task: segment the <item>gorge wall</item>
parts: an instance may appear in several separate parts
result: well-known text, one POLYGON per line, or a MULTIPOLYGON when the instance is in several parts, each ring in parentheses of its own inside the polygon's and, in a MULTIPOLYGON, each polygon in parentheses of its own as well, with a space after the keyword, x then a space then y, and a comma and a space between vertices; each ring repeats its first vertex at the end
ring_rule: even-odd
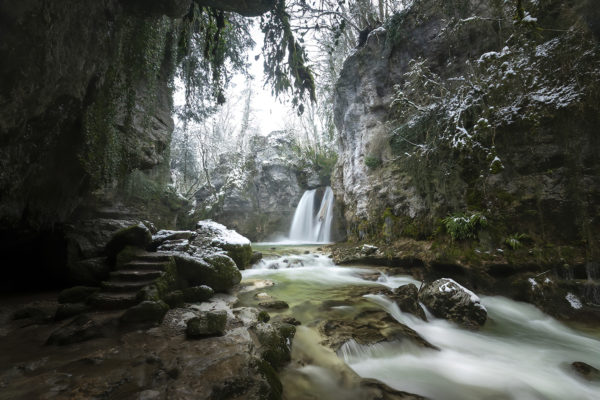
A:
MULTIPOLYGON (((219 163, 211 172, 211 185, 206 185, 195 193, 196 204, 195 219, 211 218, 241 233, 253 241, 273 240, 287 236, 296 207, 305 190, 318 188, 322 189, 330 184, 330 170, 322 168, 305 155, 296 138, 287 131, 275 131, 266 136, 258 135, 250 137, 247 152, 222 155, 219 163)), ((320 198, 323 194, 323 190, 319 190, 320 198)))
POLYGON ((427 246, 425 261, 442 269, 462 271, 462 267, 497 264, 505 277, 518 270, 558 268, 560 274, 574 273, 585 279, 600 257, 600 173, 598 128, 600 121, 600 54, 598 45, 600 13, 594 1, 453 1, 421 0, 370 33, 366 43, 346 60, 336 87, 335 120, 338 131, 340 156, 332 179, 336 196, 343 201, 350 239, 392 245, 399 240, 410 255, 427 246))
POLYGON ((517 24, 513 18, 514 7, 465 1, 460 2, 417 1, 414 6, 371 33, 366 44, 346 61, 336 88, 336 124, 340 133, 339 148, 341 154, 334 179, 336 194, 343 199, 351 236, 363 238, 382 235, 381 224, 403 235, 420 239, 434 236, 439 219, 455 213, 483 212, 490 221, 490 247, 498 246, 501 236, 516 232, 527 233, 535 240, 559 243, 597 240, 600 178, 596 154, 600 145, 596 132, 600 116, 598 106, 598 14, 589 14, 591 2, 524 2, 527 18, 517 24))

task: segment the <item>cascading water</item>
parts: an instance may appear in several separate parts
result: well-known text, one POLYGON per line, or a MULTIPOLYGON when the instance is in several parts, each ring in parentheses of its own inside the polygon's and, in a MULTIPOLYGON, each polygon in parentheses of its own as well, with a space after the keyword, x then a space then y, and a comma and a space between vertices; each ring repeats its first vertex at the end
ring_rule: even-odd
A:
POLYGON ((289 240, 301 242, 320 243, 331 242, 331 228, 333 217, 333 206, 334 198, 332 189, 328 186, 325 191, 318 210, 315 215, 315 199, 317 191, 316 189, 306 191, 299 202, 294 215, 289 235, 289 240))

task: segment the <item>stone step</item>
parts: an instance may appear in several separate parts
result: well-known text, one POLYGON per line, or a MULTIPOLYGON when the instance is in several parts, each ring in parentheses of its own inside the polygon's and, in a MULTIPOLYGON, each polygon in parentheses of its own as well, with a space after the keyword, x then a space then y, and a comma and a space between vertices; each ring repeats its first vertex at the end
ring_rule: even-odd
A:
POLYGON ((136 282, 128 281, 118 281, 114 280, 102 282, 102 286, 103 290, 107 292, 120 293, 136 293, 144 287, 150 285, 154 282, 154 278, 150 280, 140 281, 136 282))
POLYGON ((141 281, 145 281, 159 278, 165 273, 158 269, 154 270, 150 269, 122 269, 110 273, 111 280, 126 281, 137 282, 141 281))
POLYGON ((167 262, 171 261, 172 257, 170 254, 158 252, 145 252, 136 255, 136 260, 138 261, 149 262, 167 262))
POLYGON ((140 270, 151 271, 166 271, 166 262, 142 261, 135 261, 131 261, 117 267, 117 271, 135 270, 140 271, 140 270))
POLYGON ((133 306, 139 303, 140 301, 137 297, 136 293, 121 293, 99 292, 90 298, 90 305, 96 309, 105 310, 115 310, 128 308, 133 306))

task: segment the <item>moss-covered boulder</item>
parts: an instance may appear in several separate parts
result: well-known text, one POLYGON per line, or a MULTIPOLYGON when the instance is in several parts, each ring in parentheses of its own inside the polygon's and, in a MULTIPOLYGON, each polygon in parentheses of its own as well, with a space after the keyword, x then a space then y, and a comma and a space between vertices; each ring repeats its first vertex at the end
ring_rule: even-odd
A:
POLYGON ((193 318, 187 321, 186 336, 191 339, 194 339, 213 336, 222 336, 225 332, 225 327, 227 320, 227 313, 224 311, 203 312, 200 316, 193 318))
POLYGON ((86 300, 101 289, 99 287, 75 286, 64 290, 59 293, 58 298, 58 302, 62 304, 69 303, 75 303, 86 302, 86 300))
POLYGON ((259 352, 262 358, 270 364, 273 368, 277 369, 283 367, 291 358, 291 348, 290 343, 295 334, 296 330, 295 326, 283 323, 275 324, 271 324, 260 322, 259 323, 249 329, 249 330, 255 337, 260 346, 259 352))
POLYGON ((210 299, 214 295, 214 291, 211 287, 204 285, 195 286, 183 289, 182 293, 184 301, 191 303, 204 302, 210 299))
POLYGON ((152 242, 152 235, 149 229, 141 223, 128 227, 115 232, 109 241, 106 246, 106 252, 110 260, 115 260, 118 253, 122 251, 127 246, 131 246, 146 249, 152 242))
POLYGON ((147 324, 151 325, 160 324, 169 308, 169 307, 164 301, 144 301, 126 310, 124 314, 120 318, 120 323, 123 325, 128 325, 147 324))
POLYGON ((223 292, 228 290, 241 281, 241 274, 233 260, 227 255, 217 253, 200 258, 177 253, 174 257, 180 279, 188 286, 193 286, 208 285, 216 292, 223 292))

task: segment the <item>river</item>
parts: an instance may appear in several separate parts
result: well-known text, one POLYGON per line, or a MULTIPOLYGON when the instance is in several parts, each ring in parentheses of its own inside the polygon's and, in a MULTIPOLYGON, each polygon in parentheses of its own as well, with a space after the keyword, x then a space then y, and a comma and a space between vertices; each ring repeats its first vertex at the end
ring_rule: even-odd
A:
POLYGON ((571 371, 570 362, 581 361, 598 367, 600 356, 600 339, 567 326, 528 304, 497 296, 479 296, 488 311, 488 320, 480 331, 470 331, 428 314, 428 322, 400 311, 396 304, 382 295, 353 296, 352 289, 369 285, 393 288, 410 283, 421 284, 408 276, 386 276, 375 267, 339 267, 314 246, 294 247, 253 246, 266 253, 265 258, 252 269, 243 271, 243 284, 263 280, 274 285, 238 294, 242 305, 255 306, 260 302, 257 295, 287 302, 291 308, 281 311, 270 311, 271 316, 292 316, 302 322, 293 341, 292 362, 281 374, 285 398, 289 400, 310 399, 360 399, 360 394, 352 389, 352 371, 364 378, 375 378, 395 389, 417 394, 433 399, 457 400, 480 399, 600 399, 600 384, 588 382, 571 371), (386 342, 365 346, 352 341, 346 343, 336 353, 320 344, 322 339, 316 327, 322 321, 333 318, 350 318, 362 309, 382 308, 397 320, 413 329, 429 342, 438 347, 440 351, 419 347, 409 342, 386 342))

